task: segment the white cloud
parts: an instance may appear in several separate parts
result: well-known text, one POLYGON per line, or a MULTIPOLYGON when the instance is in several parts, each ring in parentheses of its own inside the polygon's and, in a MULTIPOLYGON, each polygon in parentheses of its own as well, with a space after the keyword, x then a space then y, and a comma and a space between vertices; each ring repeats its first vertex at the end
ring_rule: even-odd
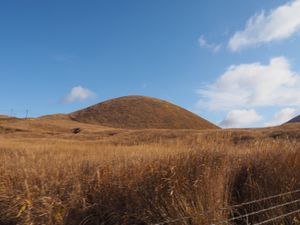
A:
POLYGON ((229 112, 225 118, 221 121, 219 125, 222 127, 227 128, 235 128, 244 127, 258 122, 261 121, 262 117, 263 116, 258 115, 256 111, 254 109, 250 109, 248 110, 233 110, 229 112))
POLYGON ((258 63, 248 64, 232 65, 213 83, 199 90, 198 93, 202 99, 198 103, 199 107, 207 107, 212 110, 225 110, 237 108, 249 108, 269 106, 300 106, 300 74, 292 70, 290 65, 287 59, 283 57, 277 57, 270 60, 269 64, 265 65, 258 63))
POLYGON ((95 96, 95 94, 90 90, 81 86, 75 86, 77 87, 73 87, 69 93, 63 98, 63 102, 68 103, 72 103, 78 101, 82 101, 86 100, 95 96))
POLYGON ((280 125, 290 120, 296 116, 297 114, 297 110, 293 108, 285 108, 283 109, 282 109, 278 112, 276 112, 272 121, 264 124, 266 125, 264 126, 275 126, 280 125))
POLYGON ((204 36, 202 34, 198 40, 199 44, 201 48, 205 48, 210 50, 214 53, 215 53, 219 52, 222 46, 221 44, 216 45, 218 44, 216 44, 208 43, 204 36))
POLYGON ((251 17, 248 21, 244 30, 236 32, 229 41, 228 46, 232 51, 237 51, 244 48, 256 45, 273 41, 282 40, 288 38, 300 30, 300 0, 294 0, 290 2, 277 8, 272 10, 268 13, 262 12, 251 17))

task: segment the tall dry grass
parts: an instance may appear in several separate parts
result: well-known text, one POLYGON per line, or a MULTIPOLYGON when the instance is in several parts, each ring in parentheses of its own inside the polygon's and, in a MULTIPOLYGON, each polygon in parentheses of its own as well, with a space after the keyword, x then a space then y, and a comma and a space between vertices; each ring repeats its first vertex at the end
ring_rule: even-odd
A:
MULTIPOLYGON (((35 140, 0 139, 0 224, 7 225, 25 224, 38 225, 42 224, 53 225, 64 224, 68 225, 117 224, 151 224, 188 217, 171 224, 210 224, 216 220, 227 219, 228 212, 217 210, 230 205, 300 188, 300 144, 295 141, 287 139, 281 140, 258 138, 231 137, 230 133, 218 132, 208 136, 200 135, 172 143, 171 141, 133 146, 115 146, 99 144, 95 142, 84 142, 60 140, 44 141, 35 140), (200 216, 203 211, 210 211, 206 216, 200 216)), ((280 222, 291 225, 292 217, 280 222)), ((242 209, 251 211, 256 209, 250 208, 242 209)), ((255 222, 258 218, 250 218, 255 222)), ((263 206, 251 206, 258 208, 263 206)), ((245 221, 237 221, 241 224, 245 221)))

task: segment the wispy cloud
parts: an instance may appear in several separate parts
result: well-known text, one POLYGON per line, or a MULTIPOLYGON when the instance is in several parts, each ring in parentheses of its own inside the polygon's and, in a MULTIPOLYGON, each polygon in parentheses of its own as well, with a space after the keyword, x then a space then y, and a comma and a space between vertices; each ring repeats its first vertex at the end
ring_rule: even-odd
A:
POLYGON ((63 98, 63 102, 66 103, 71 103, 79 101, 84 101, 91 98, 95 96, 95 94, 90 90, 81 86, 75 86, 77 87, 73 87, 69 93, 63 98))
POLYGON ((205 48, 210 50, 214 53, 216 53, 220 51, 222 47, 222 45, 220 44, 216 44, 210 43, 205 39, 204 35, 201 35, 199 39, 198 40, 199 44, 201 48, 205 48))
POLYGON ((230 110, 236 108, 242 108, 272 106, 295 106, 300 105, 300 74, 292 70, 289 61, 284 57, 277 57, 270 60, 269 64, 265 65, 258 63, 234 65, 230 66, 215 82, 204 87, 197 92, 200 96, 199 105, 203 107, 207 107, 212 110, 230 110))
POLYGON ((227 128, 238 128, 248 126, 258 122, 262 120, 262 116, 257 114, 257 113, 254 109, 251 109, 247 110, 233 110, 229 112, 225 118, 221 121, 219 125, 222 127, 227 128))
POLYGON ((229 49, 233 51, 237 51, 248 47, 279 40, 282 40, 290 37, 297 32, 300 31, 300 0, 294 0, 275 9, 274 9, 267 13, 263 11, 262 12, 251 17, 248 21, 244 29, 244 30, 236 32, 230 39, 228 45, 229 49))
POLYGON ((74 55, 66 54, 56 54, 52 56, 52 59, 59 62, 72 62, 75 58, 75 56, 74 55))
POLYGON ((279 111, 275 113, 273 120, 271 122, 265 123, 265 126, 275 126, 280 125, 290 120, 296 116, 298 111, 294 108, 291 108, 287 107, 289 108, 284 108, 279 111))

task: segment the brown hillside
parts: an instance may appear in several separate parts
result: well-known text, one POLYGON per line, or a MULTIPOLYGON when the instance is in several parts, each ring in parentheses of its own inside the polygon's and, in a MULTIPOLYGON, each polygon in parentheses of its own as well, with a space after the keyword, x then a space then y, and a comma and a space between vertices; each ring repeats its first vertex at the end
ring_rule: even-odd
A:
POLYGON ((6 119, 13 118, 6 115, 0 115, 0 119, 6 119))
POLYGON ((70 114, 71 119, 76 121, 118 128, 124 128, 143 129, 147 128, 168 129, 209 129, 218 128, 218 127, 204 119, 182 108, 168 102, 154 98, 139 96, 129 96, 125 97, 122 97, 106 101, 78 111, 70 114))

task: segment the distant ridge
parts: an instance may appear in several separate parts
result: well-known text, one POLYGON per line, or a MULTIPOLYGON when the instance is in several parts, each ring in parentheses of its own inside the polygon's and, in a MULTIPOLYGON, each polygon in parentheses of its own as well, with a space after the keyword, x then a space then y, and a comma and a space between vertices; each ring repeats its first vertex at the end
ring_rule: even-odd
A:
POLYGON ((0 120, 8 120, 15 119, 17 118, 5 115, 0 115, 0 120))
POLYGON ((213 129, 220 128, 215 125, 191 112, 166 101, 154 98, 141 96, 125 96, 127 97, 122 97, 105 101, 101 103, 97 104, 70 114, 69 115, 71 119, 80 122, 95 124, 111 127, 118 128, 141 129, 147 129, 151 128, 158 129, 213 129))
POLYGON ((300 115, 298 116, 297 116, 286 123, 293 123, 300 122, 300 115))

